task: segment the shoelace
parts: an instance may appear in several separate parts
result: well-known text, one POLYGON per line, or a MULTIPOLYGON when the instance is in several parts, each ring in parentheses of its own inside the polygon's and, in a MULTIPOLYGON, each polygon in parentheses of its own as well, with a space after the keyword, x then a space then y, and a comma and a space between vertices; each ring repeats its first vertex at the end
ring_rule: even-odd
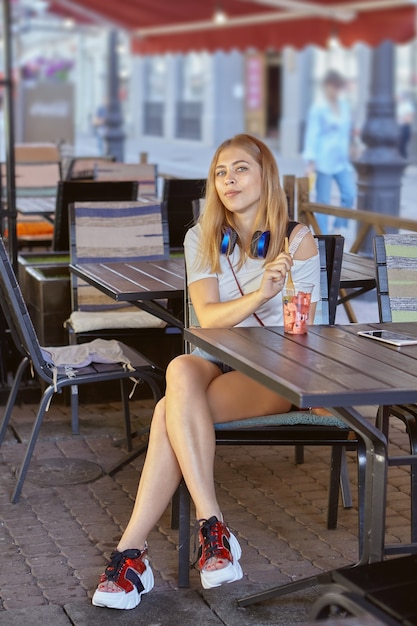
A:
POLYGON ((116 551, 112 552, 111 557, 111 561, 104 571, 108 579, 115 581, 118 577, 127 559, 136 559, 140 557, 142 553, 139 549, 129 549, 122 552, 116 551))
POLYGON ((194 535, 194 554, 197 552, 197 559, 192 563, 192 567, 195 567, 202 555, 204 550, 208 560, 213 557, 216 557, 220 546, 220 540, 219 536, 221 532, 220 526, 221 522, 215 518, 215 523, 211 517, 209 520, 202 519, 196 521, 196 531, 194 535), (204 540, 204 546, 200 545, 197 551, 196 539, 199 532, 201 532, 204 540))

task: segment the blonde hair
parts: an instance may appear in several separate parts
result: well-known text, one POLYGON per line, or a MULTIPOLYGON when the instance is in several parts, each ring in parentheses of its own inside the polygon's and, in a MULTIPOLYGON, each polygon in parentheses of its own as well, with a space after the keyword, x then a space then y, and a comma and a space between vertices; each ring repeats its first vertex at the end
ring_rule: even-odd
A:
MULTIPOLYGON (((225 228, 229 227, 235 230, 240 241, 240 234, 234 219, 233 213, 229 212, 220 199, 215 186, 215 171, 221 151, 230 147, 238 147, 245 151, 259 166, 261 170, 261 190, 258 211, 254 230, 270 231, 270 241, 265 263, 275 259, 283 249, 289 219, 286 196, 280 184, 278 168, 274 156, 265 144, 253 136, 246 134, 239 134, 222 143, 215 152, 209 170, 206 188, 206 197, 204 210, 199 220, 202 230, 202 236, 200 241, 201 267, 209 267, 212 273, 220 272, 220 244, 225 228)), ((245 261, 246 252, 240 247, 240 266, 245 261)))

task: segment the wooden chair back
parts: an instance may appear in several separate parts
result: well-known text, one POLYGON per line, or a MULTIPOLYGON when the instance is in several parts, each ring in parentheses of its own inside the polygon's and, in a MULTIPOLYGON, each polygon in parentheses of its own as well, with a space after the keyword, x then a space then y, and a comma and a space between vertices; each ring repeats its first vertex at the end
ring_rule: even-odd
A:
POLYGON ((138 193, 138 183, 135 181, 104 181, 100 182, 92 181, 61 181, 58 185, 52 249, 55 251, 70 251, 69 222, 69 205, 74 202, 81 201, 122 201, 127 200, 136 201, 138 193))
POLYGON ((380 321, 383 322, 394 322, 417 321, 417 234, 389 234, 391 235, 376 236, 374 240, 374 249, 376 268, 377 295, 380 321))
POLYGON ((157 194, 157 166, 149 163, 118 163, 114 162, 105 164, 99 163, 95 166, 94 179, 98 181, 125 181, 134 180, 139 183, 139 191, 140 197, 147 198, 156 198, 157 194))
MULTIPOLYGON (((60 163, 56 162, 46 163, 33 162, 25 163, 20 162, 15 164, 16 197, 22 197, 55 196, 57 192, 57 187, 61 177, 60 163)), ((1 184, 3 195, 7 187, 6 168, 4 162, 1 167, 1 184)))
POLYGON ((19 144, 15 144, 14 150, 16 163, 38 163, 59 162, 61 161, 61 157, 59 149, 56 144, 50 143, 21 143, 19 144))
POLYGON ((70 160, 65 176, 65 180, 94 180, 96 168, 100 165, 106 165, 114 161, 116 157, 110 156, 103 156, 99 157, 95 156, 86 156, 84 157, 75 157, 70 160))

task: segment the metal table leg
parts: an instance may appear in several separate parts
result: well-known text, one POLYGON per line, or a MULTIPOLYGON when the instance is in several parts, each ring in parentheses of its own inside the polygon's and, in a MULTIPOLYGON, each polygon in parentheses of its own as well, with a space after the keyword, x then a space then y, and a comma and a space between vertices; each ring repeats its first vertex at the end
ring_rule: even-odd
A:
MULTIPOLYGON (((354 408, 332 408, 331 412, 345 422, 361 435, 365 443, 366 451, 365 500, 363 543, 363 550, 357 565, 361 565, 381 561, 383 557, 383 552, 385 529, 386 489, 387 471, 387 445, 385 436, 372 424, 359 414, 354 408)), ((331 581, 331 571, 319 575, 276 587, 267 590, 238 600, 239 606, 247 606, 265 600, 285 595, 298 590, 319 584, 325 584, 331 581)))

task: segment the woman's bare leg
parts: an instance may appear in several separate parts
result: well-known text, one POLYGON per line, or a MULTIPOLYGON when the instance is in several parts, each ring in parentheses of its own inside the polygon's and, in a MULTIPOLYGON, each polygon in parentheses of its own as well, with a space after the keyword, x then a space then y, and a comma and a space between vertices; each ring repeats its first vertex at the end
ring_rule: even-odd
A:
MULTIPOLYGON (((165 397, 156 405, 151 425, 147 452, 132 513, 127 526, 117 546, 119 552, 134 548, 143 550, 149 533, 161 517, 169 503, 180 481, 182 473, 169 439, 166 427, 166 420, 167 403, 165 397)), ((210 382, 221 374, 218 367, 204 359, 198 358, 194 365, 197 377, 201 382, 201 388, 205 396, 210 382)), ((100 591, 109 592, 120 592, 120 588, 109 579, 99 585, 100 591)), ((211 432, 213 428, 211 420, 211 432)))
POLYGON ((133 510, 130 519, 117 547, 119 551, 135 547, 140 549, 144 548, 147 537, 164 512, 181 479, 181 472, 166 433, 165 422, 165 397, 156 406, 152 420, 146 457, 140 480, 133 510))
POLYGON ((291 404, 287 401, 239 372, 232 372, 213 378, 207 389, 207 379, 201 378, 201 368, 196 366, 196 361, 203 359, 191 356, 176 358, 170 365, 167 372, 166 418, 169 439, 196 508, 197 517, 207 519, 213 515, 219 517, 220 512, 214 488, 213 471, 215 448, 215 435, 212 423, 253 417, 258 415, 289 411, 291 404))
MULTIPOLYGON (((222 518, 215 491, 213 473, 215 446, 214 422, 224 421, 289 410, 289 403, 238 372, 221 375, 216 365, 199 357, 189 355, 175 358, 167 370, 167 396, 157 404, 152 422, 147 454, 132 515, 116 549, 121 551, 131 548, 143 549, 148 535, 165 510, 183 475, 197 510, 197 518, 208 519, 213 516, 222 518)), ((109 591, 113 590, 113 583, 103 583, 109 591)))
MULTIPOLYGON (((291 404, 287 401, 239 372, 233 372, 213 378, 207 389, 207 379, 201 376, 201 366, 197 366, 201 358, 193 355, 175 359, 169 367, 167 373, 166 420, 168 436, 182 473, 196 508, 197 519, 209 519, 214 515, 220 520, 222 516, 215 492, 214 475, 215 436, 213 422, 218 422, 253 417, 258 415, 289 411, 291 404)), ((207 569, 224 568, 225 562, 214 560, 207 565, 207 569)))

